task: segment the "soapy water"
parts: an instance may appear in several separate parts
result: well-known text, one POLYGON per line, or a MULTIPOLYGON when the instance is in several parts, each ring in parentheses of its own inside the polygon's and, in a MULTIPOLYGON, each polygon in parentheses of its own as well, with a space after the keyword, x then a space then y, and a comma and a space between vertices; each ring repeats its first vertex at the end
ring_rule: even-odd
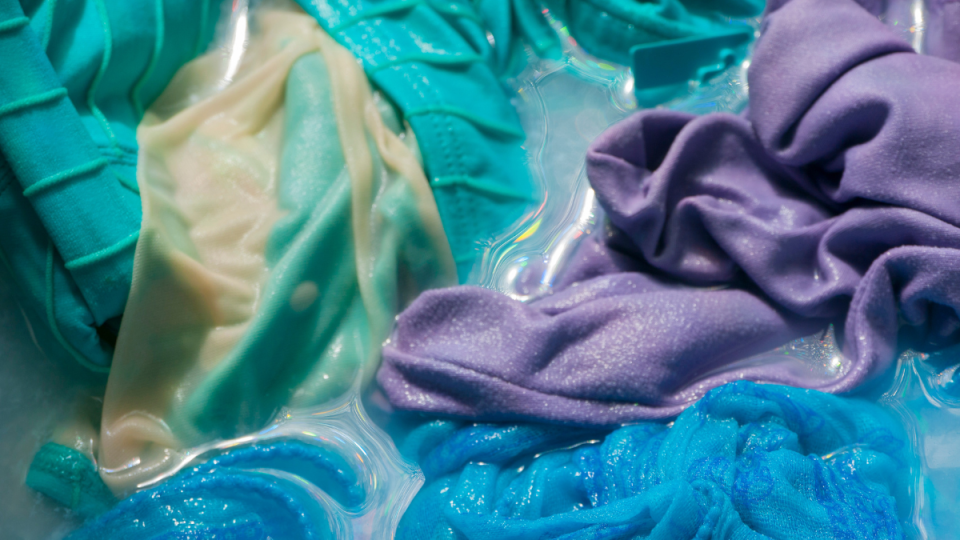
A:
MULTIPOLYGON (((535 59, 509 83, 527 138, 525 143, 531 169, 541 188, 542 198, 512 229, 490 243, 468 282, 493 289, 525 302, 551 293, 561 272, 580 241, 603 230, 604 217, 586 177, 584 158, 588 145, 609 126, 637 110, 632 71, 593 57, 578 46, 562 23, 543 11, 562 40, 565 54, 561 60, 535 59)), ((388 436, 366 414, 356 390, 334 402, 311 410, 282 410, 271 424, 255 434, 185 450, 175 471, 143 482, 138 488, 151 488, 175 473, 238 446, 287 437, 332 450, 348 459, 368 497, 358 509, 347 509, 318 489, 311 491, 345 538, 390 538, 401 514, 424 480, 418 467, 402 459, 388 436)), ((70 381, 39 348, 22 345, 32 331, 18 320, 23 317, 6 285, 0 291, 0 319, 13 321, 0 327, 0 349, 5 359, 0 394, 0 411, 6 412, 0 439, 0 480, 13 487, 0 495, 0 522, 13 538, 60 538, 79 524, 76 518, 23 486, 23 476, 33 454, 47 439, 55 421, 70 408, 76 394, 89 393, 98 383, 70 381), (25 389, 44 387, 57 389, 47 400, 28 399, 25 389), (17 437, 13 430, 30 427, 28 437, 17 437)), ((960 345, 934 353, 903 352, 888 384, 871 397, 901 417, 921 460, 923 474, 916 478, 914 489, 914 534, 921 538, 951 537, 960 529, 960 513, 955 508, 960 492, 960 345)), ((736 370, 759 364, 778 363, 812 381, 827 381, 843 375, 848 369, 832 327, 727 366, 723 370, 736 370)), ((687 91, 659 106, 699 114, 714 112, 740 113, 746 105, 749 57, 705 84, 691 82, 687 91)), ((213 47, 223 55, 223 86, 229 85, 242 59, 249 36, 248 15, 261 1, 236 0, 225 2, 213 47)), ((922 0, 893 1, 880 19, 903 35, 921 53, 927 12, 922 0)), ((759 19, 730 22, 759 30, 759 19)), ((279 478, 289 473, 265 470, 279 478)))

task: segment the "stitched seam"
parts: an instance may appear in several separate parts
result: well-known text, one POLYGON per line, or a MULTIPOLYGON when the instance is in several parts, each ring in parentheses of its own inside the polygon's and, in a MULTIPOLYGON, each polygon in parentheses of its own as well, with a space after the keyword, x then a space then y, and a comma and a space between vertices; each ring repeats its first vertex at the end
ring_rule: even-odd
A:
POLYGON ((148 65, 134 86, 131 91, 131 97, 138 119, 143 117, 144 113, 144 107, 139 95, 146 82, 152 74, 157 64, 164 45, 164 34, 165 30, 164 17, 163 0, 154 0, 155 12, 155 21, 156 35, 153 50, 148 65))
POLYGON ((478 192, 504 197, 528 201, 533 199, 528 195, 491 182, 485 182, 468 175, 449 175, 451 176, 436 177, 433 181, 434 187, 453 187, 462 186, 478 192))
POLYGON ((484 60, 481 56, 472 54, 458 54, 454 55, 448 54, 418 53, 414 53, 402 56, 374 66, 370 66, 367 70, 368 75, 384 69, 407 63, 419 62, 433 65, 448 66, 468 65, 474 63, 483 62, 484 60))
POLYGON ((0 22, 0 34, 10 31, 14 31, 19 29, 25 26, 29 23, 29 19, 25 16, 15 18, 0 22))
POLYGON ((7 115, 32 107, 55 101, 67 96, 67 90, 63 87, 51 90, 16 100, 0 107, 0 118, 7 115))
POLYGON ((48 17, 46 22, 42 39, 42 46, 45 52, 48 47, 54 21, 55 13, 57 6, 57 0, 50 0, 48 17))
POLYGON ((104 158, 99 158, 94 160, 44 178, 24 189, 23 194, 25 197, 29 198, 38 193, 46 190, 59 184, 78 177, 84 174, 99 170, 108 165, 108 161, 104 158))
POLYGON ((72 270, 93 264, 108 258, 122 251, 131 245, 135 245, 139 235, 139 230, 107 247, 68 262, 65 265, 68 270, 72 270))
POLYGON ((110 141, 113 148, 117 148, 117 142, 116 137, 105 116, 96 104, 95 99, 96 91, 109 65, 112 53, 112 33, 108 14, 103 0, 94 0, 100 18, 104 36, 104 52, 102 56, 101 64, 96 74, 87 91, 87 105, 93 115, 106 133, 110 141))

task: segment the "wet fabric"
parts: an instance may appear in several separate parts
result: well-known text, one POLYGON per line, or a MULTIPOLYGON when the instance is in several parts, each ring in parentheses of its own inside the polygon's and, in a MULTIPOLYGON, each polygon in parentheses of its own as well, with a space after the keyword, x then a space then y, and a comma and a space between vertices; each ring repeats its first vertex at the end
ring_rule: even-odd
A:
POLYGON ((354 57, 330 38, 303 12, 264 10, 254 16, 254 33, 232 84, 217 92, 226 59, 214 52, 186 65, 147 114, 138 132, 142 152, 138 170, 145 215, 136 254, 134 279, 104 400, 99 459, 105 481, 119 494, 175 465, 183 448, 260 429, 284 406, 306 407, 327 401, 372 380, 379 361, 379 345, 388 335, 395 313, 422 289, 456 282, 455 268, 433 197, 416 155, 413 133, 403 131, 389 105, 375 99, 354 57))
POLYGON ((740 381, 713 390, 668 426, 654 423, 628 425, 606 434, 555 426, 468 424, 440 420, 412 432, 407 450, 418 457, 427 481, 399 524, 397 540, 448 539, 602 538, 607 539, 904 538, 912 510, 910 487, 915 458, 904 429, 881 407, 861 400, 845 399, 809 390, 740 381))
POLYGON ((600 58, 623 65, 630 65, 630 49, 635 46, 663 41, 695 37, 729 29, 729 18, 742 19, 759 16, 763 11, 765 2, 761 0, 706 1, 702 0, 662 0, 639 2, 632 0, 547 0, 547 4, 558 18, 565 22, 571 36, 588 52, 600 58))
POLYGON ((960 335, 960 288, 955 277, 960 269, 960 155, 944 149, 960 147, 960 97, 952 89, 960 78, 960 64, 917 54, 874 16, 852 1, 795 0, 770 6, 749 72, 750 108, 744 117, 718 113, 701 117, 661 110, 640 112, 607 131, 593 145, 587 157, 588 177, 615 231, 583 246, 566 282, 581 282, 558 294, 525 306, 486 290, 463 288, 425 295, 402 316, 379 377, 392 403, 400 408, 481 418, 528 418, 601 425, 672 415, 711 387, 742 378, 841 392, 851 391, 888 370, 899 344, 925 350, 955 343, 960 335), (829 321, 842 326, 844 357, 829 378, 812 380, 774 365, 735 365, 735 361, 825 327, 829 321))
POLYGON ((258 444, 233 450, 177 475, 158 486, 135 493, 67 537, 71 540, 110 538, 124 540, 168 538, 198 539, 217 538, 316 540, 338 538, 338 524, 325 507, 326 501, 318 500, 314 490, 320 490, 336 503, 351 511, 358 511, 367 497, 354 471, 343 457, 326 449, 296 440, 282 440, 258 444))
POLYGON ((68 508, 77 515, 85 518, 99 515, 105 512, 117 502, 101 478, 96 465, 91 459, 81 452, 69 447, 55 443, 47 443, 35 455, 26 477, 25 482, 28 487, 49 497, 68 508))
POLYGON ((33 321, 48 325, 62 350, 89 368, 102 371, 109 365, 116 331, 130 285, 133 254, 142 215, 135 176, 137 145, 133 134, 145 108, 158 96, 178 68, 207 46, 213 32, 217 0, 59 0, 29 1, 3 0, 0 4, 0 182, 0 210, 6 223, 0 230, 0 260, 7 279, 14 280, 33 321))
POLYGON ((506 230, 541 196, 531 177, 523 144, 525 136, 517 116, 495 72, 499 60, 488 42, 482 19, 470 2, 435 3, 414 1, 344 0, 323 3, 299 0, 299 4, 319 21, 329 34, 359 58, 371 81, 395 103, 416 134, 424 160, 424 164, 462 280, 496 234, 506 230))

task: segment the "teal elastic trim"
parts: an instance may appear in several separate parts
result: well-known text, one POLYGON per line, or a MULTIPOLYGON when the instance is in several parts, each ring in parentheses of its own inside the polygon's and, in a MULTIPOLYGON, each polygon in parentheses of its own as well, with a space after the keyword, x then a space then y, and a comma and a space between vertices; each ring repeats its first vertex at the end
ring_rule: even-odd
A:
POLYGON ((84 367, 94 372, 101 373, 108 373, 110 370, 109 366, 103 366, 93 363, 72 346, 63 336, 60 331, 55 315, 54 286, 53 272, 54 254, 52 243, 48 241, 45 278, 46 282, 45 308, 49 326, 55 338, 66 351, 80 364, 84 367))
POLYGON ((50 0, 49 3, 48 14, 44 30, 42 41, 42 47, 46 52, 49 42, 51 36, 55 13, 57 6, 57 0, 50 0))
POLYGON ((106 167, 109 163, 107 159, 103 158, 99 158, 86 163, 47 177, 37 182, 23 190, 23 195, 28 198, 34 195, 58 184, 96 170, 106 167))
POLYGON ((201 0, 201 6, 200 23, 196 43, 195 43, 193 56, 196 57, 200 55, 205 44, 204 39, 205 32, 207 25, 210 0, 201 0))
POLYGON ((360 15, 347 19, 336 26, 327 30, 329 34, 335 34, 366 19, 387 15, 411 9, 426 3, 422 0, 398 0, 391 2, 386 2, 375 8, 364 9, 360 15))
POLYGON ((96 91, 109 65, 112 52, 112 33, 109 20, 109 16, 103 0, 94 0, 101 22, 104 34, 104 52, 102 58, 101 64, 87 92, 87 105, 91 112, 107 135, 113 146, 116 147, 117 143, 116 137, 112 130, 108 121, 105 116, 96 105, 95 98, 96 91))
POLYGON ((63 87, 17 100, 9 103, 0 107, 0 118, 6 115, 38 105, 57 100, 67 96, 67 90, 63 87))
POLYGON ((533 200, 530 196, 510 189, 501 185, 476 179, 468 176, 445 176, 434 178, 431 182, 432 187, 449 187, 460 186, 468 188, 474 191, 502 197, 528 201, 533 200))
POLYGON ((8 31, 12 31, 23 27, 29 24, 29 18, 22 16, 0 22, 0 34, 8 31))
POLYGON ((490 121, 464 109, 457 107, 445 105, 436 105, 417 108, 410 110, 404 112, 405 118, 410 118, 416 116, 435 114, 442 114, 456 116, 468 121, 477 127, 485 130, 522 139, 526 137, 524 133, 520 128, 490 121))
POLYGON ((434 65, 466 65, 474 63, 483 62, 484 60, 481 56, 472 54, 443 54, 421 53, 411 53, 371 67, 366 70, 368 75, 370 75, 384 69, 398 65, 416 62, 434 65))
POLYGON ((154 0, 155 10, 155 16, 156 36, 153 51, 148 65, 143 73, 134 86, 131 91, 131 101, 133 102, 138 119, 142 118, 144 114, 144 107, 139 95, 143 86, 152 74, 161 54, 164 44, 165 23, 164 16, 163 0, 154 0))
POLYGON ((139 235, 139 230, 125 238, 107 247, 90 254, 83 256, 68 262, 65 265, 68 270, 73 270, 91 264, 95 263, 112 256, 122 251, 131 245, 135 244, 139 235))

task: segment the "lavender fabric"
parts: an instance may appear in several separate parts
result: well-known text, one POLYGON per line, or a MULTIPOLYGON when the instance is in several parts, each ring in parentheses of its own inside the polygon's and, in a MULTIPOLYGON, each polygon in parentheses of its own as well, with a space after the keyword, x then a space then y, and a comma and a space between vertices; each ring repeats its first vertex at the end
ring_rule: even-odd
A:
POLYGON ((526 418, 600 426, 672 415, 714 386, 742 378, 845 393, 878 376, 895 358, 898 334, 916 348, 934 348, 959 341, 960 325, 960 64, 919 54, 853 0, 796 0, 770 2, 749 73, 750 107, 743 117, 720 113, 701 117, 663 110, 642 111, 610 129, 595 142, 587 157, 589 179, 615 230, 608 236, 583 246, 566 282, 579 282, 556 295, 524 305, 487 290, 463 288, 427 293, 400 316, 397 335, 385 349, 379 380, 392 403, 399 408, 488 419, 526 418), (832 378, 810 380, 780 366, 758 365, 724 370, 734 361, 823 327, 829 320, 842 328, 845 364, 832 378))

